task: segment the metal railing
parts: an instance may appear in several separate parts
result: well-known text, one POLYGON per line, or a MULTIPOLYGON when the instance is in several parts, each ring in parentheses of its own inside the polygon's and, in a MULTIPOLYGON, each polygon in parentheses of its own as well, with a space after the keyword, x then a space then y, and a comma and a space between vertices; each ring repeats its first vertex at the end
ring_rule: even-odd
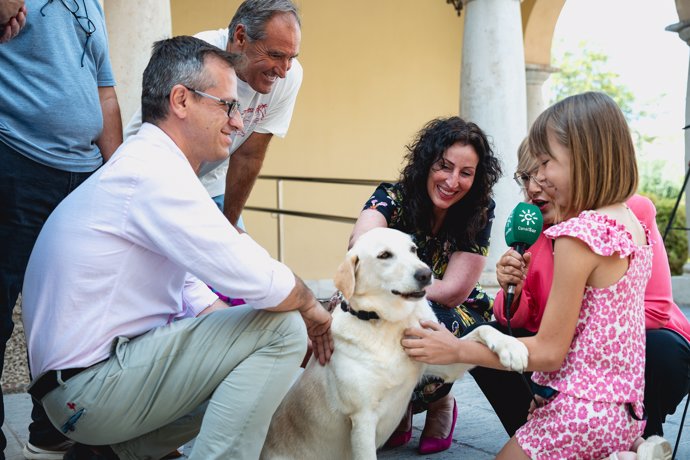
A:
POLYGON ((243 210, 277 214, 277 239, 278 260, 284 261, 284 228, 283 217, 287 215, 306 218, 310 218, 329 221, 354 224, 356 222, 356 218, 344 216, 284 209, 284 193, 283 186, 285 182, 301 182, 321 184, 350 185, 359 185, 376 186, 383 182, 393 182, 389 180, 342 179, 334 178, 304 177, 265 175, 261 175, 256 179, 265 180, 272 180, 276 182, 276 199, 277 207, 273 208, 268 207, 250 206, 245 206, 243 210))

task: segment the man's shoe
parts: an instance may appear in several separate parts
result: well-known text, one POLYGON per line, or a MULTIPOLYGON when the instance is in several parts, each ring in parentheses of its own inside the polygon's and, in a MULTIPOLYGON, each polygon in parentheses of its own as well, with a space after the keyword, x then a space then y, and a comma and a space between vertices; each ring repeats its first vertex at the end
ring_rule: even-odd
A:
POLYGON ((66 460, 119 460, 119 457, 114 452, 110 446, 90 446, 78 443, 75 443, 65 454, 63 458, 66 460))
POLYGON ((25 459, 30 460, 62 460, 67 450, 75 443, 69 439, 61 443, 49 446, 43 446, 39 447, 28 442, 24 445, 22 453, 25 459))

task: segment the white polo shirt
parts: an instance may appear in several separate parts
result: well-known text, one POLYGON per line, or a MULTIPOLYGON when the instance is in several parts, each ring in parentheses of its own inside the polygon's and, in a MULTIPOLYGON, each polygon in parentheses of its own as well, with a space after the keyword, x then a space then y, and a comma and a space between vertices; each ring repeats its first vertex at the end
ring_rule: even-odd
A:
POLYGON ((228 222, 204 189, 183 153, 165 133, 154 125, 145 123, 136 135, 127 140, 108 162, 66 198, 51 215, 41 231, 30 258, 25 278, 22 307, 32 375, 37 376, 48 370, 89 366, 108 357, 112 341, 118 336, 135 337, 186 313, 195 315, 217 298, 200 280, 236 298, 243 298, 256 309, 275 306, 285 299, 296 284, 291 269, 274 259, 246 234, 239 234, 228 222))

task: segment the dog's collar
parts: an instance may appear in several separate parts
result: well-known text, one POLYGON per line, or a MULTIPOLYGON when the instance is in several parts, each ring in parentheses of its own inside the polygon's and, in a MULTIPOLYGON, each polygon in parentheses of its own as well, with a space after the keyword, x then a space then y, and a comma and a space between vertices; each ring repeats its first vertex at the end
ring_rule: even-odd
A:
POLYGON ((344 299, 341 303, 341 309, 346 312, 348 312, 359 319, 367 321, 369 320, 380 319, 376 312, 360 310, 358 311, 353 310, 344 299))

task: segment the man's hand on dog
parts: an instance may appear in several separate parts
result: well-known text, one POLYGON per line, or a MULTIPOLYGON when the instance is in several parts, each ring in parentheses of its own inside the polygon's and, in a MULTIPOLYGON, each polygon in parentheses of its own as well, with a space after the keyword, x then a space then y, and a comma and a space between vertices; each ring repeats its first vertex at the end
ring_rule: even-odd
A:
POLYGON ((430 364, 452 364, 458 362, 457 350, 458 338, 448 331, 444 325, 433 321, 421 321, 421 327, 409 328, 405 330, 402 345, 406 353, 415 360, 430 364))
POLYGON ((334 345, 330 327, 332 319, 331 315, 315 298, 312 303, 304 309, 299 310, 306 325, 309 338, 311 341, 312 348, 314 355, 322 366, 329 361, 334 348, 334 345))

